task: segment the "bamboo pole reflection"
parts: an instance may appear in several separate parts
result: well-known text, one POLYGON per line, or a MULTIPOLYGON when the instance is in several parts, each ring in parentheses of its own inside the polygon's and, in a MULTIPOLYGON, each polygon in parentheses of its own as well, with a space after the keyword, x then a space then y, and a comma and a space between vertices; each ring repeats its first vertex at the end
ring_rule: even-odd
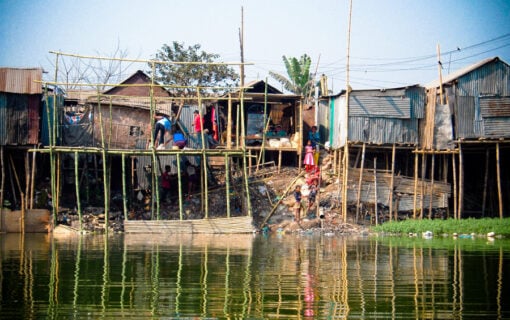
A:
POLYGON ((499 254, 498 274, 497 281, 497 293, 496 297, 497 311, 497 317, 498 319, 502 319, 502 296, 503 276, 503 249, 504 248, 500 247, 499 254))
POLYGON ((124 298, 126 287, 126 273, 127 253, 127 247, 126 242, 124 239, 123 244, 122 262, 121 277, 121 286, 120 301, 121 313, 123 317, 125 315, 124 304, 124 298))
POLYGON ((242 314, 241 318, 246 318, 246 315, 250 313, 251 309, 251 300, 252 300, 250 287, 251 289, 251 272, 252 252, 250 251, 247 257, 245 269, 245 274, 243 282, 243 294, 244 298, 242 311, 241 316, 242 314))
POLYGON ((51 242, 51 255, 50 274, 49 285, 48 306, 48 310, 47 312, 48 318, 55 318, 56 314, 55 314, 57 302, 56 300, 57 284, 57 272, 58 266, 57 268, 58 253, 55 246, 55 242, 53 239, 51 242))
POLYGON ((73 310, 75 317, 77 316, 78 308, 77 309, 78 303, 78 294, 79 282, 80 266, 81 260, 82 242, 82 238, 81 234, 78 238, 78 244, 76 252, 76 258, 75 265, 74 278, 73 299, 73 310))
POLYGON ((224 293, 224 304, 223 311, 225 318, 229 314, 228 307, 229 306, 230 290, 229 282, 230 278, 230 247, 228 247, 227 250, 225 258, 225 279, 224 284, 225 282, 224 288, 225 292, 224 293))
POLYGON ((206 318, 207 314, 207 305, 208 289, 207 285, 208 269, 208 245, 206 244, 204 248, 204 256, 201 271, 201 282, 202 302, 201 300, 202 308, 202 317, 206 318))
POLYGON ((182 292, 182 287, 181 283, 182 279, 183 261, 183 246, 182 241, 179 246, 178 271, 177 269, 177 273, 176 288, 175 309, 175 314, 178 318, 180 315, 180 299, 182 292))
MULTIPOLYGON (((104 238, 103 259, 103 284, 101 288, 101 298, 102 316, 104 317, 106 314, 106 304, 107 290, 109 286, 109 275, 108 242, 108 236, 104 234, 103 240, 104 238)), ((105 216, 105 220, 107 224, 107 219, 105 216)))
MULTIPOLYGON (((394 276, 393 255, 393 247, 390 243, 389 250, 389 268, 390 284, 391 304, 391 310, 392 318, 395 319, 396 313, 396 308, 395 281, 394 276)), ((392 214, 390 211, 390 215, 392 214)))
POLYGON ((458 286, 459 288, 458 279, 458 253, 459 249, 458 247, 458 243, 456 242, 454 246, 453 259, 453 274, 452 289, 453 293, 452 302, 452 310, 454 315, 458 315, 458 286))
POLYGON ((155 250, 153 246, 151 257, 151 285, 152 289, 151 306, 151 316, 157 316, 159 307, 159 297, 160 287, 159 283, 160 273, 160 267, 159 248, 159 244, 155 244, 155 250))
POLYGON ((414 244, 413 249, 413 261, 414 281, 415 290, 414 299, 415 315, 415 319, 419 319, 419 309, 418 302, 420 294, 419 286, 418 281, 419 283, 419 277, 417 263, 417 251, 416 244, 414 244))
POLYGON ((358 288, 360 296, 360 300, 361 318, 365 318, 366 310, 366 304, 364 292, 364 280, 362 276, 361 269, 361 260, 362 256, 360 254, 360 247, 356 245, 356 264, 358 283, 358 288))

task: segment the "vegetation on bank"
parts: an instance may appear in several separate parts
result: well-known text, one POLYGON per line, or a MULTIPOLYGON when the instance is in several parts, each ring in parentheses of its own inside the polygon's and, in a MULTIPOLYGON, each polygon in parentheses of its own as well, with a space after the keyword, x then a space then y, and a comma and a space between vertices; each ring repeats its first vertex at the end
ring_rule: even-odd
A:
POLYGON ((486 234, 493 232, 497 235, 510 236, 510 218, 498 219, 500 218, 485 218, 479 219, 469 218, 460 220, 452 219, 442 220, 438 219, 434 220, 425 219, 421 220, 407 220, 395 222, 389 222, 376 226, 372 227, 372 231, 399 234, 403 234, 416 233, 421 235, 423 233, 429 231, 436 235, 443 234, 452 234, 457 233, 458 235, 475 233, 476 234, 486 234))

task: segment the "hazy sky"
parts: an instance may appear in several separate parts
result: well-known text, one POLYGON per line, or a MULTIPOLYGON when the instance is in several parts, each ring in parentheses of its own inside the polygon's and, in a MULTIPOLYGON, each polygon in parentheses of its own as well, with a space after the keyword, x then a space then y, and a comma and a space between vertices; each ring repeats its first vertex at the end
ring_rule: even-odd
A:
MULTIPOLYGON (((80 0, 0 0, 0 66, 17 67, 41 67, 52 73, 51 62, 56 59, 48 51, 59 51, 84 55, 111 55, 118 46, 127 51, 130 58, 151 59, 162 46, 177 41, 189 45, 200 44, 205 52, 221 54, 221 61, 240 62, 239 30, 241 26, 241 7, 244 8, 245 61, 255 64, 246 68, 247 81, 267 78, 269 69, 286 75, 281 56, 298 57, 306 53, 312 58, 312 72, 328 75, 331 90, 336 93, 345 87, 349 4, 348 0, 303 1, 299 0, 145 0, 80 0)), ((398 87, 413 84, 425 84, 438 77, 436 46, 440 44, 443 75, 486 58, 497 56, 510 64, 510 0, 353 0, 350 51, 350 82, 353 89, 398 87)))

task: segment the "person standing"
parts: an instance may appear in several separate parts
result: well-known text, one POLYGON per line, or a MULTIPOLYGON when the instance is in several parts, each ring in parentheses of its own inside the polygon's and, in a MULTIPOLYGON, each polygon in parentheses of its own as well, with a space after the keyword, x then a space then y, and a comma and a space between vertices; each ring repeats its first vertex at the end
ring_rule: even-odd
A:
POLYGON ((166 131, 170 131, 171 129, 171 123, 166 114, 158 113, 153 117, 156 119, 154 135, 154 136, 153 140, 155 144, 159 132, 159 142, 157 148, 159 150, 164 149, 164 140, 166 131))
POLYGON ((203 128, 204 120, 202 116, 200 114, 198 110, 195 110, 194 113, 194 119, 193 124, 195 137, 196 137, 199 148, 203 147, 202 146, 202 140, 201 133, 203 128))
POLYGON ((311 140, 308 140, 307 144, 305 147, 305 155, 304 159, 305 171, 307 172, 311 172, 315 166, 314 155, 314 149, 312 146, 311 140))
POLYGON ((165 165, 165 170, 162 175, 161 178, 161 184, 162 192, 161 196, 162 202, 167 202, 167 198, 171 193, 170 168, 171 169, 170 165, 165 165))

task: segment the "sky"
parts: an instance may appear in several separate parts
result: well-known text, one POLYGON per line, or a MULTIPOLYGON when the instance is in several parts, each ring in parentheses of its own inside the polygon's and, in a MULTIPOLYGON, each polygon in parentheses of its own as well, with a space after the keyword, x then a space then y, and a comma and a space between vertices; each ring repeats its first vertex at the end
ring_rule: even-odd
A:
MULTIPOLYGON (((178 41, 188 46, 199 44, 205 52, 219 54, 221 62, 240 62, 239 30, 244 27, 244 61, 251 64, 246 66, 246 81, 265 80, 279 89, 283 89, 267 72, 272 71, 286 75, 282 56, 298 58, 307 53, 312 59, 311 73, 318 76, 327 75, 330 90, 337 93, 346 87, 348 69, 350 86, 354 89, 393 88, 417 84, 427 84, 439 77, 438 61, 441 61, 443 76, 484 59, 497 56, 510 64, 510 0, 351 0, 332 0, 309 1, 297 0, 147 0, 143 1, 127 0, 0 0, 0 67, 41 67, 48 72, 45 77, 54 74, 55 55, 48 52, 55 51, 90 56, 111 56, 118 47, 127 53, 128 58, 146 60, 154 58, 163 45, 178 41), (351 20, 349 33, 349 12, 351 20)), ((137 69, 148 68, 144 65, 132 66, 137 69)))

